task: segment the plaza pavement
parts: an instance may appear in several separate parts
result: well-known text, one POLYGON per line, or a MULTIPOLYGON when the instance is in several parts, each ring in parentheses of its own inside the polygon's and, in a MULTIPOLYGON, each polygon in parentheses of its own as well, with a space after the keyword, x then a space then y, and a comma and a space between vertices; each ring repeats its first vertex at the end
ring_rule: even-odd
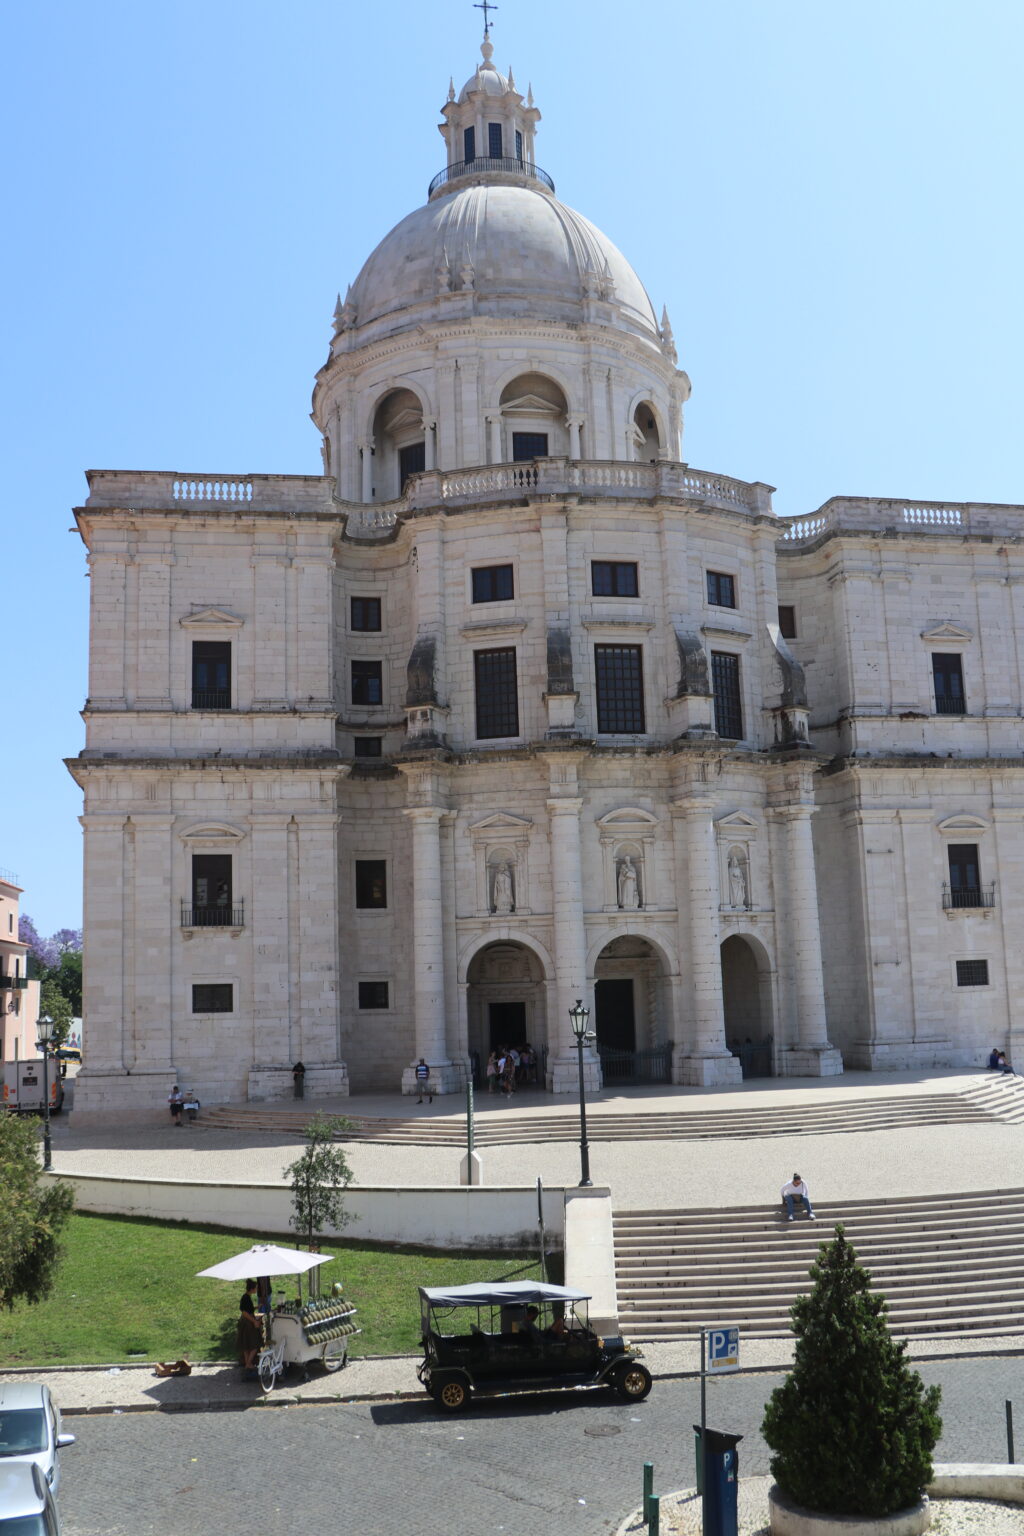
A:
MULTIPOLYGON (((703 1141, 654 1140, 605 1143, 591 1139, 591 1169, 595 1183, 610 1185, 616 1210, 750 1205, 760 1200, 774 1207, 781 1184, 798 1168, 816 1200, 826 1202, 1005 1188, 1022 1183, 1024 1126, 994 1120, 980 1124, 912 1126, 899 1130, 703 1141)), ((166 1117, 150 1127, 77 1127, 59 1119, 53 1126, 54 1169, 58 1172, 277 1183, 302 1146, 296 1138, 263 1132, 174 1127, 166 1117)), ((760 1081, 729 1090, 637 1090, 597 1094, 588 1108, 593 1139, 603 1113, 637 1110, 678 1113, 791 1104, 795 1095, 808 1104, 962 1092, 985 1080, 980 1072, 936 1071, 928 1073, 850 1074, 838 1080, 760 1081)), ((233 1406, 261 1398, 259 1385, 242 1381, 237 1369, 220 1364, 197 1367, 190 1378, 157 1380, 150 1364, 28 1372, 51 1381, 62 1407, 70 1412, 233 1406)), ((457 1186, 460 1148, 354 1142, 347 1149, 357 1184, 368 1186, 457 1186)), ((349 1401, 420 1392, 413 1357, 354 1359, 342 1373, 279 1387, 269 1401, 349 1401)), ((547 1186, 574 1185, 580 1176, 578 1146, 570 1141, 485 1147, 482 1154, 485 1185, 534 1185, 539 1174, 547 1186)), ((422 1105, 393 1094, 306 1105, 368 1118, 457 1117, 462 1109, 449 1098, 422 1105)), ((1024 1339, 993 1336, 915 1338, 909 1348, 913 1358, 1024 1353, 1024 1339)), ((697 1339, 647 1344, 644 1354, 656 1376, 690 1375, 699 1367, 697 1339)), ((481 1115, 579 1115, 576 1102, 527 1092, 508 1105, 477 1101, 481 1115)), ((744 1369, 779 1369, 791 1361, 791 1341, 765 1338, 743 1343, 744 1369)))

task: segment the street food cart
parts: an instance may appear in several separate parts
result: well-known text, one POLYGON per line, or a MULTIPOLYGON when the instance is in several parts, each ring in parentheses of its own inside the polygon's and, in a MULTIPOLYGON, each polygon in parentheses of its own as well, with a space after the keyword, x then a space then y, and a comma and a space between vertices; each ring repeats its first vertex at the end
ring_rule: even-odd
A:
MULTIPOLYGON (((301 1301, 301 1281, 298 1301, 276 1300, 264 1314, 265 1339, 255 1365, 263 1391, 269 1392, 289 1365, 303 1366, 308 1380, 310 1363, 318 1361, 327 1372, 337 1371, 346 1363, 350 1338, 362 1331, 352 1321, 357 1310, 342 1296, 340 1283, 333 1285, 330 1295, 301 1301)), ((200 1276, 237 1281, 252 1278, 261 1279, 306 1273, 332 1260, 331 1256, 318 1255, 268 1244, 258 1244, 243 1253, 199 1272, 200 1276)))

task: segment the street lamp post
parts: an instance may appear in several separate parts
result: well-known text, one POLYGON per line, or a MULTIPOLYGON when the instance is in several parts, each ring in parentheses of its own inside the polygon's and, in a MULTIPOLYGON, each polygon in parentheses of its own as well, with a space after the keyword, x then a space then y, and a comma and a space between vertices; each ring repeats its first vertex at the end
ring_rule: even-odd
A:
POLYGON ((43 1107, 44 1131, 44 1151, 43 1164, 44 1170, 50 1170, 52 1161, 48 1073, 49 1052, 54 1030, 54 1020, 47 1014, 42 1014, 37 1021, 37 1037, 43 1048, 43 1068, 44 1084, 43 1107))
POLYGON ((588 1032, 590 1009, 583 1004, 582 999, 577 999, 574 1007, 569 1010, 572 1029, 576 1042, 578 1057, 581 1138, 580 1142, 581 1156, 581 1177, 578 1187, 592 1187, 589 1165, 589 1146, 587 1136, 584 1070, 583 1063, 583 1046, 596 1038, 588 1032))

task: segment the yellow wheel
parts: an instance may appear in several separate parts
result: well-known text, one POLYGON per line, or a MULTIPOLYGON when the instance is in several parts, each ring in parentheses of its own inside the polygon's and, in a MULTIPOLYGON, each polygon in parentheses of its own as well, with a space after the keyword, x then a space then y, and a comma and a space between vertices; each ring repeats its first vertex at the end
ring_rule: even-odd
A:
POLYGON ((432 1395, 437 1406, 445 1412, 457 1412, 467 1407, 470 1401, 470 1389, 465 1381, 458 1377, 449 1377, 435 1384, 432 1390, 432 1395))
POLYGON ((634 1363, 620 1368, 616 1373, 614 1379, 614 1387, 625 1400, 637 1402, 647 1397, 652 1388, 653 1380, 649 1371, 642 1364, 634 1363))

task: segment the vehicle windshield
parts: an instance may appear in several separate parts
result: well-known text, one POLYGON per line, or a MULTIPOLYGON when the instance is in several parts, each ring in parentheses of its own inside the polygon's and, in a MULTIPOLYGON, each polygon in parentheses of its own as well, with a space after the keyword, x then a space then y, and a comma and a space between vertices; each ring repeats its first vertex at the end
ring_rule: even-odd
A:
POLYGON ((47 1438, 45 1416, 42 1408, 9 1410, 0 1414, 0 1457, 9 1457, 33 1454, 44 1450, 47 1445, 47 1438))
POLYGON ((4 1536, 50 1536, 44 1515, 40 1513, 26 1516, 6 1518, 0 1517, 0 1533, 4 1536))

